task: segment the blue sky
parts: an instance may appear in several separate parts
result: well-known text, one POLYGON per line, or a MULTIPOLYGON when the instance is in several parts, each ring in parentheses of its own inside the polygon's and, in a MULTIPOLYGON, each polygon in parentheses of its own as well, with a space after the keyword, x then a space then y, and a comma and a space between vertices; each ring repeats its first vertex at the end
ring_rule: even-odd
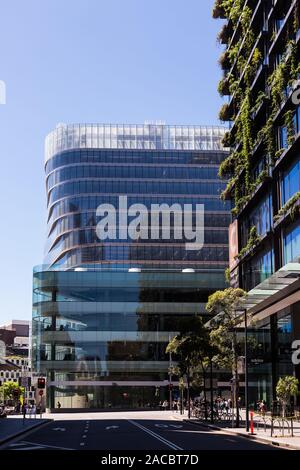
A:
POLYGON ((31 319, 31 297, 32 267, 42 262, 46 223, 46 205, 43 166, 44 136, 59 122, 107 122, 142 123, 146 120, 163 120, 170 124, 219 124, 217 116, 221 101, 216 90, 220 74, 217 63, 220 49, 215 39, 221 24, 211 18, 212 0, 42 0, 2 0, 1 5, 0 30, 0 79, 5 81, 7 89, 7 104, 0 106, 0 148, 1 168, 0 179, 1 222, 0 239, 1 271, 0 322, 13 318, 31 319))

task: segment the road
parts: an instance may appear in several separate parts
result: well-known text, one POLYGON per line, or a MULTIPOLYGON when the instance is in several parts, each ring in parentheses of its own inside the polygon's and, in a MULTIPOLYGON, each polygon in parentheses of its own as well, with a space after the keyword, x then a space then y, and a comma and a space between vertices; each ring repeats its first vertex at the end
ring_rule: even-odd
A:
POLYGON ((258 443, 245 438, 233 435, 224 431, 212 430, 206 427, 183 422, 178 415, 167 412, 126 412, 66 414, 54 416, 55 420, 47 425, 11 441, 1 448, 7 450, 26 450, 30 451, 41 450, 137 450, 151 451, 156 450, 173 451, 196 450, 276 450, 274 447, 258 443))

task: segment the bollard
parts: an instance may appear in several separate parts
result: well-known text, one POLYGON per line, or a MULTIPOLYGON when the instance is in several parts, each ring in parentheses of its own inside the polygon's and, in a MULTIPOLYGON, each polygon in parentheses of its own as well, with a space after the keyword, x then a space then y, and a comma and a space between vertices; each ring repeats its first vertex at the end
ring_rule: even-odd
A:
POLYGON ((254 433, 254 415, 253 411, 250 411, 250 431, 253 436, 254 433))

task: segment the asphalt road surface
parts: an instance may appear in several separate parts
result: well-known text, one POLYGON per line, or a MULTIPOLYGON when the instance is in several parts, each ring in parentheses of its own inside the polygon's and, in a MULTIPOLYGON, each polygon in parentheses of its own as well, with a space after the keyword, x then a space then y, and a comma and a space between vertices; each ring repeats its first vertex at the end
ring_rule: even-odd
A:
POLYGON ((276 448, 222 431, 211 430, 207 427, 183 422, 177 417, 168 412, 155 413, 139 412, 114 412, 112 413, 74 414, 70 415, 56 416, 54 421, 32 432, 10 441, 0 449, 19 451, 52 450, 141 450, 145 451, 160 450, 168 451, 195 450, 277 450, 276 448))

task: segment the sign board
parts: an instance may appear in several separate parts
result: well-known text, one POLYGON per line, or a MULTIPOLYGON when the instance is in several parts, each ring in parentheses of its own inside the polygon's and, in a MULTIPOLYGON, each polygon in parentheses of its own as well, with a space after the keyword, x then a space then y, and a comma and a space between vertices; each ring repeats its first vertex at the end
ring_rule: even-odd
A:
POLYGON ((27 388, 29 387, 29 377, 27 377, 23 376, 22 378, 21 376, 21 386, 27 388))
POLYGON ((237 263, 236 256, 237 256, 239 251, 238 248, 238 223, 236 219, 234 222, 230 224, 229 229, 229 265, 230 271, 231 271, 235 268, 237 263))

